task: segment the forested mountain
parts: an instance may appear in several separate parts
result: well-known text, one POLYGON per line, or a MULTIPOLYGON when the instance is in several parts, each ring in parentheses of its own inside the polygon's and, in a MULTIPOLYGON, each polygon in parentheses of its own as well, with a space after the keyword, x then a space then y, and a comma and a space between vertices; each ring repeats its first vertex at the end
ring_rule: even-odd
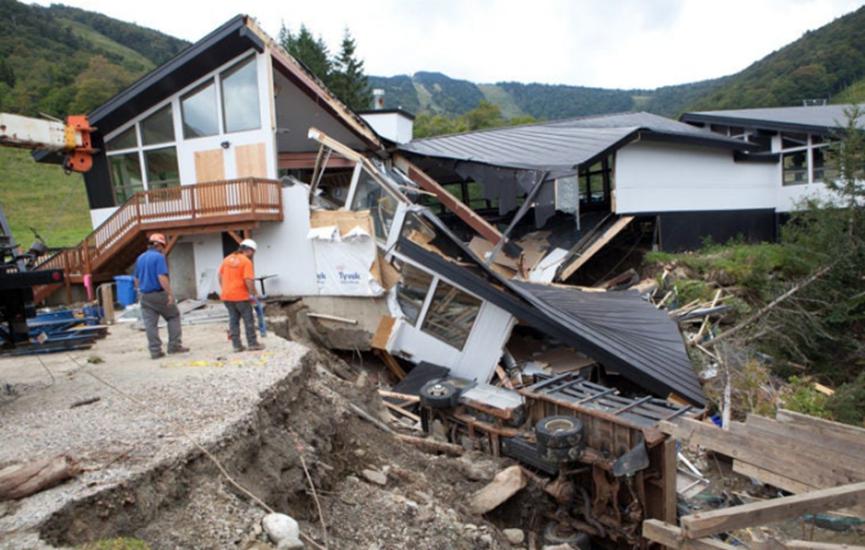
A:
POLYGON ((58 116, 87 111, 100 104, 143 74, 173 56, 186 46, 186 42, 156 31, 114 19, 97 13, 59 5, 44 7, 25 4, 12 0, 0 0, 0 88, 0 110, 35 115, 42 113, 58 116))
POLYGON ((738 108, 765 106, 800 105, 804 99, 828 99, 832 101, 865 101, 865 6, 816 30, 805 33, 800 39, 765 57, 739 73, 721 78, 648 90, 595 88, 576 86, 510 82, 475 84, 465 80, 452 79, 440 73, 419 72, 412 76, 369 77, 370 86, 386 89, 385 102, 387 107, 401 107, 412 112, 457 116, 473 109, 484 99, 498 106, 507 117, 528 115, 540 119, 552 119, 617 111, 644 110, 673 117, 686 110, 738 108))

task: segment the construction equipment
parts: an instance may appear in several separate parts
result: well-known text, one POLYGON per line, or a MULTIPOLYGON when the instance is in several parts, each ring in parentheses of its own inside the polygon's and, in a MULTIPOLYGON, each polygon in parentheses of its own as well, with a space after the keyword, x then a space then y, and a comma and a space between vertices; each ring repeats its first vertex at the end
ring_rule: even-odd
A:
POLYGON ((91 133, 94 129, 90 125, 86 115, 69 115, 65 121, 41 119, 6 113, 0 113, 0 145, 18 148, 55 152, 65 155, 63 166, 68 171, 84 173, 91 169, 93 161, 92 156, 95 151, 92 146, 91 133))
MULTIPOLYGON (((39 237, 26 253, 16 243, 4 213, 0 206, 0 341, 3 347, 15 347, 16 343, 29 341, 28 317, 34 317, 33 286, 62 283, 65 274, 59 269, 34 270, 35 266, 48 249, 39 237)), ((92 156, 91 127, 85 114, 67 117, 66 123, 56 120, 45 120, 0 112, 0 146, 46 151, 66 155, 62 166, 69 172, 88 172, 93 164, 92 156)))

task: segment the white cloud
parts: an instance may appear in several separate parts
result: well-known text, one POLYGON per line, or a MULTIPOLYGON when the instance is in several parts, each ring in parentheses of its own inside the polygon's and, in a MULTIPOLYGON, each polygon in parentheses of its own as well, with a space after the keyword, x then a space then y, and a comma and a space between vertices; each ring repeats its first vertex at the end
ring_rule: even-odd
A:
MULTIPOLYGON (((227 0, 187 1, 149 0, 146 4, 108 0, 65 0, 65 3, 143 25, 192 41, 196 40, 242 10, 256 18, 275 37, 282 20, 293 30, 302 22, 326 40, 332 50, 337 49, 343 30, 348 27, 356 38, 369 75, 411 74, 418 70, 439 71, 453 77, 482 82, 508 80, 592 86, 648 88, 712 78, 734 73, 769 53, 863 4, 863 0, 608 0, 604 1, 526 0, 444 0, 437 2, 414 0, 235 2, 227 0)), ((46 6, 52 0, 38 0, 46 6)))

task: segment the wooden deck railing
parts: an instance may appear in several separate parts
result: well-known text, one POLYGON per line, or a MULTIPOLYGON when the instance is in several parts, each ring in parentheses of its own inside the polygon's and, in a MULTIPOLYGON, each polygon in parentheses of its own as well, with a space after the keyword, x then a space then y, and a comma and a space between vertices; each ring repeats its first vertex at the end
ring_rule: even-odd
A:
POLYGON ((107 261, 114 253, 143 231, 158 231, 181 230, 185 227, 214 226, 242 221, 277 221, 282 219, 282 195, 279 181, 254 178, 245 178, 181 186, 136 193, 101 224, 76 247, 61 251, 39 264, 37 269, 62 269, 68 274, 92 273, 107 261))

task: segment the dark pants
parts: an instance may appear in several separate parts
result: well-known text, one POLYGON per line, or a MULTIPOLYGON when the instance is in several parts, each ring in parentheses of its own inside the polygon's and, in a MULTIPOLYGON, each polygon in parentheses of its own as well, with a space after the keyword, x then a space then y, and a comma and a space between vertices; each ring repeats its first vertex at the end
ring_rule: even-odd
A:
POLYGON ((240 332, 240 319, 243 319, 248 345, 251 346, 257 345, 257 337, 252 303, 248 301, 223 301, 229 313, 229 326, 232 343, 234 348, 238 349, 242 347, 240 332))
POLYGON ((142 319, 147 337, 149 350, 152 355, 162 352, 162 342, 159 335, 158 323, 160 316, 166 320, 169 338, 168 351, 174 350, 181 346, 182 333, 180 312, 176 304, 169 305, 166 291, 141 294, 140 300, 142 319))

